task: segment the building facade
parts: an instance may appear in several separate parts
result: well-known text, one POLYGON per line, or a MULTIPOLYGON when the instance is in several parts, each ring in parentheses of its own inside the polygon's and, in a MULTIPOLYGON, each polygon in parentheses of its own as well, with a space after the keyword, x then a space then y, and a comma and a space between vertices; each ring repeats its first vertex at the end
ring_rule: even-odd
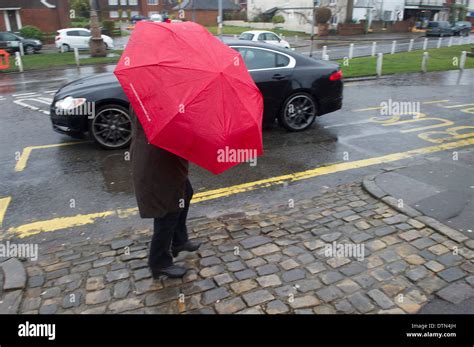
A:
POLYGON ((127 19, 129 12, 131 17, 137 15, 149 16, 160 13, 170 11, 172 7, 176 5, 177 1, 171 0, 97 0, 97 6, 101 19, 110 19, 112 20, 127 19), (119 18, 121 14, 121 18, 119 18))
POLYGON ((62 0, 0 0, 0 31, 7 31, 18 32, 23 26, 32 25, 37 27, 44 32, 50 33, 62 28, 67 27, 70 21, 70 17, 68 1, 62 0))

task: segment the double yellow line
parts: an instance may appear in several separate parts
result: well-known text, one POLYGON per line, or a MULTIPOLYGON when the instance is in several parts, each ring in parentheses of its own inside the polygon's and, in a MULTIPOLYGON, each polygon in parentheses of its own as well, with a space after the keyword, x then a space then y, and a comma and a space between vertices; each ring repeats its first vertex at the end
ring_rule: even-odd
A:
MULTIPOLYGON (((282 184, 286 182, 293 182, 329 174, 381 164, 411 158, 420 155, 439 152, 474 145, 474 138, 468 139, 426 147, 365 159, 348 162, 342 162, 295 173, 273 177, 255 181, 207 191, 195 194, 192 203, 196 203, 220 198, 254 190, 282 184)), ((17 227, 12 227, 8 229, 8 233, 15 234, 21 238, 33 235, 42 232, 49 232, 63 229, 91 224, 100 219, 115 216, 121 218, 125 218, 137 214, 137 208, 132 208, 128 209, 121 209, 88 214, 57 218, 25 224, 17 227)))

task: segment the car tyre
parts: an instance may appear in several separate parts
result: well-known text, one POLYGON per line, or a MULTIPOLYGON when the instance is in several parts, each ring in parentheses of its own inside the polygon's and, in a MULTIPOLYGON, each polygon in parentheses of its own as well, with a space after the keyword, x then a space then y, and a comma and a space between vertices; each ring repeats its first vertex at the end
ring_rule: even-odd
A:
POLYGON ((34 47, 30 45, 26 45, 25 47, 24 45, 24 53, 27 55, 34 54, 35 52, 35 51, 34 47))
POLYGON ((67 44, 62 44, 63 50, 63 52, 70 52, 71 50, 70 46, 67 44))
POLYGON ((300 92, 295 94, 290 95, 285 101, 278 117, 279 124, 289 131, 295 132, 298 131, 302 131, 310 127, 316 118, 318 111, 317 101, 308 93, 300 92))
POLYGON ((132 138, 132 119, 128 109, 122 106, 114 104, 107 104, 98 108, 93 119, 89 120, 89 132, 96 143, 100 145, 103 148, 108 150, 125 148, 129 146, 132 138))

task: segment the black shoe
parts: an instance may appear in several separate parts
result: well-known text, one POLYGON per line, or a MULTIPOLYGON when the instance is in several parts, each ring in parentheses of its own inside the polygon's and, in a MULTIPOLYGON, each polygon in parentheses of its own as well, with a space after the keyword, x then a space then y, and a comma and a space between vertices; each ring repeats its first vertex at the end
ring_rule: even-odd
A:
POLYGON ((187 241, 186 243, 180 246, 174 247, 172 247, 172 253, 173 257, 177 257, 180 252, 183 251, 193 252, 199 249, 199 248, 201 244, 200 242, 187 241))
POLYGON ((166 276, 170 278, 182 278, 186 273, 188 269, 184 267, 175 265, 172 265, 165 268, 157 269, 159 268, 151 268, 152 275, 154 279, 158 279, 162 276, 166 276))

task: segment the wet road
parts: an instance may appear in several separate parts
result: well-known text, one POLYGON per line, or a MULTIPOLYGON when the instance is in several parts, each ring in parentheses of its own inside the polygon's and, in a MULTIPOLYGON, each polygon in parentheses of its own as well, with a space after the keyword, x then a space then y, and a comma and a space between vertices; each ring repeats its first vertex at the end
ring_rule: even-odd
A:
MULTIPOLYGON (((264 130, 264 156, 258 159, 258 165, 254 167, 243 164, 217 177, 195 166, 191 167, 191 178, 196 192, 206 196, 205 192, 226 187, 224 197, 214 196, 192 207, 191 215, 197 216, 236 211, 244 205, 285 202, 289 199, 299 200, 326 187, 359 180, 365 175, 400 166, 411 166, 434 160, 450 160, 449 152, 426 150, 424 154, 391 160, 383 156, 421 148, 433 148, 440 145, 439 138, 444 136, 449 141, 474 138, 473 103, 473 90, 474 70, 467 70, 460 76, 458 72, 403 76, 346 84, 344 106, 340 111, 320 117, 310 130, 300 133, 289 133, 276 126, 264 130), (410 116, 386 123, 389 118, 380 116, 380 104, 391 100, 397 102, 409 102, 419 106, 424 119, 416 119, 410 116), (271 178, 309 170, 327 165, 335 168, 332 173, 290 183, 265 181, 271 178), (264 181, 242 193, 234 186, 259 180, 264 181), (331 166, 338 163, 348 163, 347 167, 331 166), (456 127, 454 134, 445 131, 456 127), (432 134, 433 130, 447 133, 432 134)), ((80 237, 108 233, 139 225, 148 226, 151 222, 140 220, 135 211, 136 204, 131 185, 129 164, 123 151, 103 151, 91 142, 81 141, 70 145, 71 139, 52 131, 47 110, 55 90, 64 83, 79 76, 76 68, 65 71, 36 72, 24 76, 10 75, 3 77, 0 83, 1 124, 0 129, 0 199, 10 198, 3 223, 3 233, 32 230, 47 226, 45 231, 35 235, 41 239, 80 237), (25 159, 25 148, 31 148, 29 156, 25 159), (61 217, 80 216, 75 219, 61 219, 61 217), (61 231, 55 233, 45 232, 56 228, 61 231)), ((111 71, 113 67, 86 67, 81 69, 81 76, 97 72, 111 71)), ((474 143, 460 148, 458 153, 473 153, 474 143)))

